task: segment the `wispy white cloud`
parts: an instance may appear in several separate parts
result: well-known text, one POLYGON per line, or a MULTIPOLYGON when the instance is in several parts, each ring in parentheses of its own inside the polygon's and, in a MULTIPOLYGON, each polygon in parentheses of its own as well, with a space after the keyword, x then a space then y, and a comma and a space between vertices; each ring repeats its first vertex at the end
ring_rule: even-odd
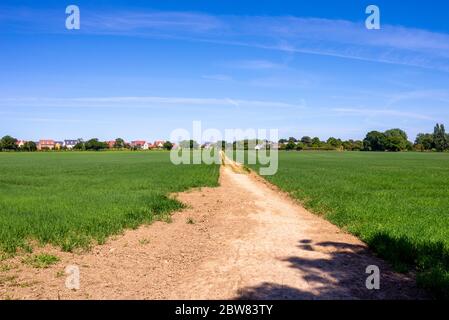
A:
MULTIPOLYGON (((256 47, 261 49, 276 50, 357 60, 429 68, 449 72, 449 34, 433 32, 420 29, 382 24, 381 30, 367 30, 363 22, 287 16, 268 17, 264 16, 249 16, 215 15, 187 12, 124 11, 113 11, 101 12, 83 11, 81 29, 79 33, 87 35, 92 34, 96 35, 103 34, 143 37, 161 37, 181 40, 206 42, 227 45, 256 47)), ((44 10, 31 10, 10 8, 2 9, 5 13, 0 22, 20 22, 20 32, 24 31, 28 22, 28 32, 66 32, 62 25, 55 24, 54 20, 61 14, 51 14, 44 10)), ((270 65, 258 62, 253 67, 270 67, 270 65)))
POLYGON ((222 107, 229 107, 236 106, 240 107, 265 108, 303 108, 302 104, 295 104, 277 101, 256 100, 252 100, 225 98, 197 98, 175 97, 163 97, 149 96, 143 97, 93 97, 71 98, 45 98, 39 97, 17 98, 0 98, 0 107, 56 107, 85 108, 99 107, 104 108, 155 108, 173 106, 181 107, 185 106, 222 107))
POLYGON ((387 102, 387 106, 392 106, 401 102, 405 101, 414 100, 437 101, 449 104, 449 92, 445 90, 412 90, 410 91, 402 92, 391 96, 387 102))
MULTIPOLYGON (((381 30, 367 30, 362 22, 311 18, 302 18, 285 16, 273 17, 241 16, 214 16, 203 14, 183 14, 166 12, 156 14, 157 18, 154 23, 147 22, 146 18, 136 20, 134 14, 117 14, 101 16, 90 23, 91 30, 86 32, 123 32, 129 35, 144 36, 158 35, 193 41, 203 41, 231 45, 248 46, 257 48, 335 57, 438 69, 444 71, 449 71, 449 35, 399 26, 383 25, 381 30), (182 33, 177 32, 178 26, 188 26, 190 22, 192 27, 182 28, 182 33)), ((248 62, 247 67, 273 67, 276 65, 260 61, 248 62)))
POLYGON ((332 111, 343 114, 350 115, 358 116, 377 117, 389 116, 390 117, 398 117, 414 119, 422 120, 437 121, 437 120, 430 116, 424 114, 420 114, 411 112, 407 112, 398 110, 384 109, 369 109, 363 108, 365 109, 349 108, 333 108, 332 111))
POLYGON ((87 13, 83 18, 83 26, 96 32, 114 32, 118 33, 145 31, 162 31, 166 32, 173 31, 177 31, 193 33, 205 33, 223 29, 225 26, 221 20, 213 16, 203 14, 184 12, 147 12, 121 11, 120 12, 98 13, 87 13))

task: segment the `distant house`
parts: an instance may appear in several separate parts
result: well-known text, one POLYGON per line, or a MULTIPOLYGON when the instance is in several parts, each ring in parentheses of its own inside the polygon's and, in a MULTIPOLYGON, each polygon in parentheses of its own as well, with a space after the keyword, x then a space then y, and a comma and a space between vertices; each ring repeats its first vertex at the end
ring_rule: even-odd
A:
POLYGON ((59 150, 63 147, 64 143, 65 142, 59 141, 55 141, 55 147, 53 147, 57 150, 59 150))
POLYGON ((109 149, 113 149, 115 145, 115 140, 112 140, 107 142, 108 146, 109 149))
POLYGON ((149 150, 151 147, 152 146, 150 142, 145 142, 145 143, 142 147, 143 150, 149 150))
POLYGON ((65 147, 70 150, 74 148, 74 147, 78 142, 78 140, 64 140, 63 145, 63 147, 65 147))
POLYGON ((266 148, 266 147, 265 143, 259 143, 261 144, 257 144, 254 149, 257 150, 262 150, 266 148))
POLYGON ((146 142, 147 141, 141 140, 137 140, 135 141, 131 141, 131 147, 136 148, 142 149, 146 142))
POLYGON ((39 150, 43 150, 47 149, 52 150, 55 148, 55 141, 53 140, 40 140, 37 146, 38 151, 39 150))
POLYGON ((16 143, 17 147, 19 148, 23 147, 23 145, 27 142, 24 140, 17 140, 16 143))
POLYGON ((162 149, 164 145, 165 141, 161 140, 157 140, 154 142, 152 147, 155 148, 162 149))

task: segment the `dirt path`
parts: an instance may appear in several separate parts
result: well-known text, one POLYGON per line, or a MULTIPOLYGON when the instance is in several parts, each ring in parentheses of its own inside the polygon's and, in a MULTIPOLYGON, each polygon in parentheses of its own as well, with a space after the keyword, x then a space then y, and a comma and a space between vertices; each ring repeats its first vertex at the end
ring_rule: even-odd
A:
POLYGON ((177 195, 180 200, 192 208, 174 214, 172 223, 157 222, 151 225, 128 231, 87 253, 79 254, 64 253, 51 248, 44 248, 40 251, 51 252, 62 258, 59 263, 47 269, 35 269, 21 263, 19 257, 7 262, 10 270, 0 272, 0 298, 27 299, 215 299, 242 298, 281 299, 332 299, 411 298, 424 297, 423 293, 414 287, 414 281, 406 276, 393 273, 384 262, 374 257, 358 239, 341 231, 330 223, 310 213, 290 199, 251 174, 238 174, 228 167, 221 167, 220 187, 191 191, 177 195), (365 284, 365 267, 373 264, 379 266, 381 273, 380 290, 367 290, 365 284), (66 290, 64 270, 67 265, 77 265, 80 269, 80 290, 66 290))

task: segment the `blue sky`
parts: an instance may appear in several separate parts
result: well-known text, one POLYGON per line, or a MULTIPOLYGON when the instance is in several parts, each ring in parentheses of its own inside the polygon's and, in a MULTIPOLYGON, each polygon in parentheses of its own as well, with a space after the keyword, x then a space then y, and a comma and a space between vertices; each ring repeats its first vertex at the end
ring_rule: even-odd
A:
POLYGON ((406 130, 411 141, 418 132, 431 132, 436 122, 449 123, 449 3, 445 1, 284 1, 169 1, 115 1, 3 1, 0 5, 0 135, 8 134, 24 139, 116 138, 153 140, 168 137, 175 128, 191 128, 193 120, 201 120, 204 128, 267 128, 278 128, 281 136, 317 136, 324 139, 330 136, 360 139, 370 130, 383 130, 396 127, 406 130), (366 18, 365 9, 370 3, 379 6, 381 13, 381 30, 366 30, 364 23, 366 18), (81 12, 81 30, 65 29, 65 7, 70 4, 78 5, 81 12))

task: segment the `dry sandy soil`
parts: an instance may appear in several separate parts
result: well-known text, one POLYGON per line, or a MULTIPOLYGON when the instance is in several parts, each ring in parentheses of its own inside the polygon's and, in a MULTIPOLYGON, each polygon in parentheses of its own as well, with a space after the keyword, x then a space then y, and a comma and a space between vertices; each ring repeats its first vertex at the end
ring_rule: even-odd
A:
POLYGON ((90 252, 80 254, 62 252, 52 247, 39 248, 36 252, 49 252, 61 258, 60 262, 46 269, 37 269, 22 263, 20 256, 0 264, 11 266, 0 271, 0 299, 352 299, 396 299, 425 298, 425 294, 416 288, 412 277, 394 273, 385 262, 375 257, 360 240, 344 232, 323 219, 310 213, 293 200, 253 174, 240 174, 228 166, 221 166, 220 187, 196 190, 176 195, 179 200, 189 205, 189 209, 173 214, 171 223, 159 222, 133 230, 126 231, 123 235, 111 238, 106 244, 94 247, 90 252), (80 269, 80 290, 65 289, 66 276, 63 271, 67 265, 77 265, 80 269), (380 290, 368 290, 365 285, 367 265, 378 265, 381 272, 380 290))

